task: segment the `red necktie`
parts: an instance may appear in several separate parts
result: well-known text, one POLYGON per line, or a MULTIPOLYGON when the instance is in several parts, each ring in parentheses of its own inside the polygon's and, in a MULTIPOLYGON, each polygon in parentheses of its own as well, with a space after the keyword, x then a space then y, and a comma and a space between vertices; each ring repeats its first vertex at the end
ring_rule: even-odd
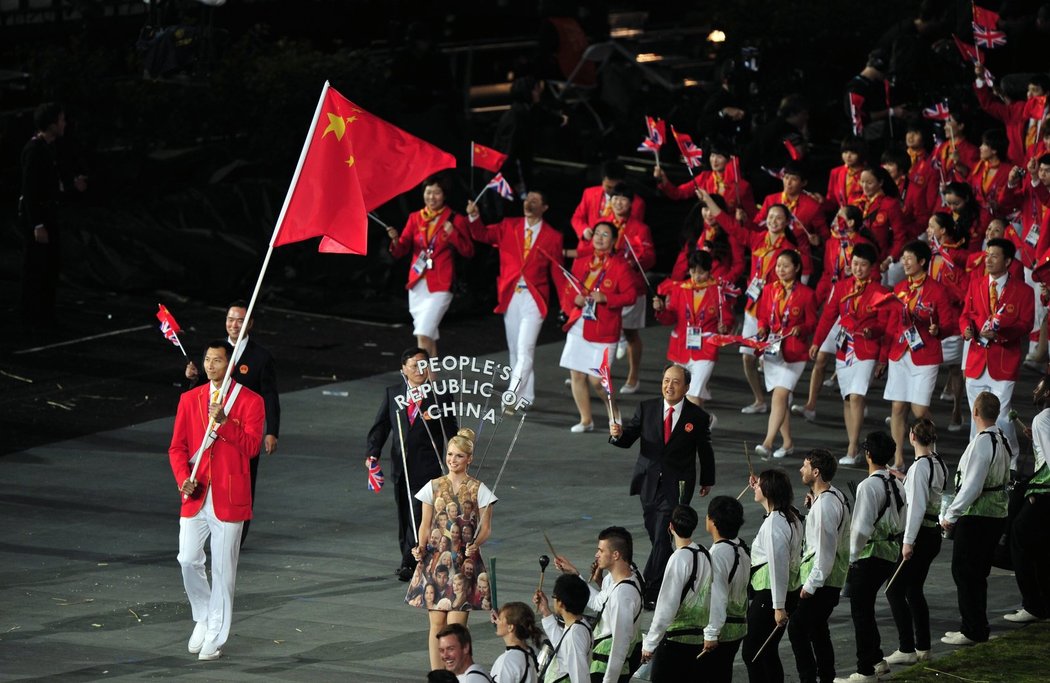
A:
POLYGON ((673 422, 674 408, 669 406, 664 423, 664 437, 665 445, 670 440, 673 427, 673 422))
POLYGON ((416 418, 419 410, 419 406, 416 402, 412 401, 408 405, 407 410, 408 420, 410 425, 414 424, 416 418))

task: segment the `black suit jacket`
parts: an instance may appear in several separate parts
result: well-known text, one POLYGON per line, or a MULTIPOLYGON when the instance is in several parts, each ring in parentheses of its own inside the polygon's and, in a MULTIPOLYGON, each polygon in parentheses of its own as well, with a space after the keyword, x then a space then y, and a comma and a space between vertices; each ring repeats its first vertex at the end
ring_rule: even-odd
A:
POLYGON ((610 443, 621 448, 629 448, 641 438, 640 452, 631 480, 630 495, 640 495, 643 503, 656 503, 660 496, 672 504, 690 502, 697 483, 697 460, 700 466, 699 486, 712 486, 715 482, 714 454, 711 442, 710 417, 703 409, 684 399, 682 412, 668 442, 664 444, 664 400, 660 398, 641 402, 631 420, 623 425, 623 434, 617 439, 610 438, 610 443), (681 497, 679 493, 680 481, 684 487, 681 497))
MULTIPOLYGON (((263 397, 266 416, 266 422, 264 434, 279 437, 280 419, 280 407, 275 362, 271 354, 249 337, 244 349, 237 362, 231 375, 234 380, 263 397)), ((199 386, 207 382, 207 377, 201 369, 194 386, 199 386)), ((204 356, 202 351, 198 358, 204 356)))
MULTIPOLYGON (((396 477, 401 478, 403 470, 397 421, 399 419, 404 433, 410 487, 414 492, 431 480, 442 475, 440 462, 444 457, 444 453, 438 453, 435 448, 442 449, 443 434, 451 438, 458 429, 457 419, 452 415, 440 419, 424 420, 422 412, 410 426, 406 412, 398 407, 395 396, 406 396, 407 386, 404 381, 385 389, 382 403, 367 436, 366 457, 375 457, 381 460, 383 446, 391 435, 390 468, 396 477), (444 434, 441 430, 444 422, 444 434)), ((436 401, 434 394, 428 394, 422 404, 422 411, 435 404, 442 405, 450 402, 448 395, 439 396, 436 401)))

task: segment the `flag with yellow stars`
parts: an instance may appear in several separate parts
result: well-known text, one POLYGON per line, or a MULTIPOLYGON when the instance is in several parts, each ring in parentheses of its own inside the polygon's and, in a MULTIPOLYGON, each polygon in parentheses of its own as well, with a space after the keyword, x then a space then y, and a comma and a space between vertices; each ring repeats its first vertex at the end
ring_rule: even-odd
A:
POLYGON ((453 156, 373 115, 352 103, 326 83, 276 230, 273 244, 278 246, 315 237, 322 237, 319 252, 365 254, 367 250, 367 213, 400 194, 411 189, 437 171, 456 166, 453 156))

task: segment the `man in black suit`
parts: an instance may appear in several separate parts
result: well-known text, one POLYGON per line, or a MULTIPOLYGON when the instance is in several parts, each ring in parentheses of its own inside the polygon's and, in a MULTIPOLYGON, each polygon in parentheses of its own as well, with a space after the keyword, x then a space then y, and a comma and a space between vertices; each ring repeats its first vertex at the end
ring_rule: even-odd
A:
MULTIPOLYGON (((270 352, 259 345, 249 335, 255 322, 252 317, 244 333, 246 342, 241 353, 234 352, 232 378, 236 381, 260 395, 264 401, 266 417, 263 444, 263 448, 268 455, 276 452, 280 423, 280 407, 275 362, 270 352)), ((248 303, 238 299, 229 306, 225 323, 229 343, 234 347, 244 324, 248 303)), ((252 504, 254 508, 257 475, 260 458, 254 457, 250 461, 252 504)), ((190 360, 186 367, 186 377, 201 384, 208 380, 201 376, 196 365, 190 360)), ((247 536, 251 520, 246 520, 243 525, 240 543, 242 547, 247 536)))
POLYGON ((441 465, 446 437, 454 435, 459 428, 454 415, 443 416, 442 406, 450 403, 447 393, 439 397, 425 390, 430 378, 429 369, 420 372, 419 363, 428 359, 426 351, 420 348, 408 348, 401 355, 401 373, 404 380, 385 389, 383 401, 367 436, 365 467, 371 458, 380 459, 383 447, 389 436, 393 435, 390 461, 393 474, 392 481, 398 513, 398 537, 401 554, 400 566, 395 570, 401 581, 409 581, 416 565, 412 550, 416 545, 415 536, 422 513, 422 504, 413 494, 433 479, 442 476, 443 470, 441 465), (403 465, 398 423, 404 435, 405 448, 403 465), (413 519, 417 528, 413 530, 413 519), (407 487, 405 466, 407 466, 407 487))
POLYGON ((641 402, 631 420, 622 426, 614 422, 610 427, 610 443, 621 448, 630 448, 640 437, 641 445, 630 487, 630 495, 640 495, 645 525, 653 548, 644 569, 647 607, 655 602, 672 547, 668 529, 674 507, 679 504, 689 505, 697 480, 696 461, 700 462, 699 495, 706 496, 715 482, 714 454, 711 443, 710 416, 702 408, 684 399, 690 382, 690 371, 679 365, 671 364, 664 369, 662 384, 662 399, 652 399, 641 402))

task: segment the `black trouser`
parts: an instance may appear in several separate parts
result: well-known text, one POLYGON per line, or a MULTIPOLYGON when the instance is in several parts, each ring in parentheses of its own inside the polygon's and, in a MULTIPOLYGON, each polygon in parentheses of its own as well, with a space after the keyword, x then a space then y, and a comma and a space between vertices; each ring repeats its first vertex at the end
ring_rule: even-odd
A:
POLYGON ((700 677, 693 680, 704 681, 711 683, 731 683, 733 676, 733 666, 742 641, 742 639, 726 642, 720 641, 717 647, 711 650, 699 660, 701 673, 700 677))
POLYGON ((1011 541, 1011 552, 1016 581, 1022 597, 1022 604, 1025 610, 1038 617, 1045 618, 1050 617, 1050 554, 1045 536, 1050 520, 1050 494, 1028 495, 1012 524, 1011 541))
POLYGON ((904 563, 886 594, 898 633, 900 652, 911 653, 917 649, 927 651, 931 649, 931 639, 929 609, 924 593, 924 586, 932 561, 940 553, 942 538, 940 525, 933 527, 920 527, 915 540, 912 557, 904 563))
POLYGON ((703 643, 693 644, 678 643, 664 638, 654 652, 650 680, 654 683, 679 683, 683 681, 697 681, 704 680, 701 676, 701 666, 697 656, 703 649, 703 643))
MULTIPOLYGON (((748 631, 742 642, 742 653, 751 683, 775 683, 784 681, 784 672, 778 652, 779 645, 784 633, 784 628, 777 628, 770 589, 753 591, 747 614, 748 631), (763 645, 772 632, 772 638, 763 650, 763 645), (756 661, 752 662, 761 648, 761 654, 756 661)), ((786 611, 792 615, 798 602, 798 590, 789 590, 786 599, 786 611)))
POLYGON ((813 595, 807 598, 800 598, 788 625, 788 635, 795 659, 801 683, 831 683, 835 677, 835 659, 828 621, 834 608, 839 602, 840 588, 823 586, 817 589, 813 595))
POLYGON ((23 233, 24 247, 20 305, 20 313, 23 321, 30 323, 39 323, 48 324, 54 322, 56 293, 60 267, 61 242, 59 229, 53 223, 47 227, 49 242, 44 244, 35 241, 32 230, 23 233))
POLYGON ((1004 519, 971 515, 959 519, 954 528, 952 564, 952 575, 957 588, 957 597, 961 620, 961 632, 969 639, 978 642, 987 642, 990 632, 987 617, 987 578, 990 572, 993 555, 1002 533, 1004 519))
POLYGON ((883 659, 880 634, 875 616, 875 602, 880 589, 896 568, 896 563, 883 559, 871 557, 856 561, 851 567, 848 578, 852 620, 854 625, 856 643, 857 671, 864 675, 874 675, 874 666, 883 659))
MULTIPOLYGON (((251 458, 249 462, 250 466, 251 507, 254 512, 254 505, 256 494, 256 485, 259 462, 263 454, 261 453, 255 457, 251 458)), ((242 547, 246 539, 251 521, 250 519, 243 522, 240 543, 242 547)))
POLYGON ((650 503, 643 503, 643 515, 645 527, 652 545, 652 549, 644 568, 643 574, 645 583, 646 599, 655 601, 659 592, 667 562, 673 551, 668 529, 673 507, 663 496, 658 494, 656 500, 650 503))

